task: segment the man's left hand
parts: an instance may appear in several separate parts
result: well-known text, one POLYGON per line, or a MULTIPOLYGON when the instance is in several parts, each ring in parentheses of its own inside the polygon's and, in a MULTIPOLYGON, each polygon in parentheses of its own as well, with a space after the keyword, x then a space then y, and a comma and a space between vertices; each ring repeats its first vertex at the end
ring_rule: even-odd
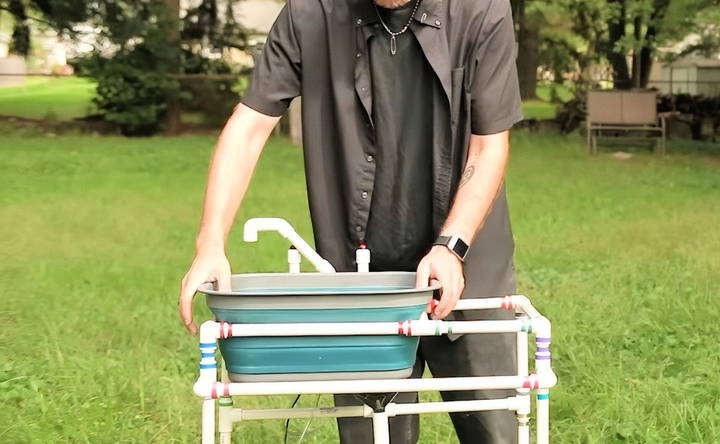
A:
POLYGON ((445 246, 439 245, 435 245, 430 251, 420 262, 417 269, 416 288, 428 287, 430 280, 438 280, 442 287, 440 301, 432 313, 432 317, 436 319, 442 319, 449 315, 454 308, 462 293, 464 288, 464 284, 463 265, 461 260, 445 246))

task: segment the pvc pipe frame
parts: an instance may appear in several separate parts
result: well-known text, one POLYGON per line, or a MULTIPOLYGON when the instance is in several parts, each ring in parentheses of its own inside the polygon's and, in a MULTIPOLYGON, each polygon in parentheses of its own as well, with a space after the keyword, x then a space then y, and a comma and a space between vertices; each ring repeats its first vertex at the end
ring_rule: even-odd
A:
POLYGON ((221 398, 218 421, 221 443, 229 443, 233 423, 243 420, 281 418, 365 416, 373 419, 375 444, 389 443, 388 418, 396 415, 425 413, 494 410, 515 410, 518 423, 518 444, 530 444, 530 391, 537 390, 537 412, 536 443, 543 444, 549 443, 549 389, 556 384, 557 378, 551 367, 551 323, 532 306, 527 296, 515 295, 500 298, 465 299, 458 302, 454 310, 513 309, 518 313, 516 320, 502 321, 448 321, 428 320, 425 315, 421 319, 401 322, 350 323, 250 324, 231 324, 224 322, 206 321, 200 327, 200 374, 193 388, 195 393, 203 398, 202 444, 215 443, 215 403, 217 398, 221 398), (516 375, 506 376, 368 380, 241 383, 218 382, 217 362, 214 358, 218 339, 240 336, 296 336, 383 335, 430 336, 446 334, 503 333, 516 332, 518 371, 516 375), (247 410, 233 408, 230 396, 245 395, 372 393, 398 392, 476 390, 484 389, 516 389, 518 396, 502 399, 405 404, 388 404, 383 412, 374 412, 367 406, 300 409, 247 410), (528 332, 536 335, 535 374, 530 374, 528 370, 528 332))

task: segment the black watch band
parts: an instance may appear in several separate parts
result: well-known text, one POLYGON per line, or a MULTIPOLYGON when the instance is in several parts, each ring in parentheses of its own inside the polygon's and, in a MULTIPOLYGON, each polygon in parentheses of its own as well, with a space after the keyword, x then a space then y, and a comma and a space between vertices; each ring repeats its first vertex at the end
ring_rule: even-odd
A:
POLYGON ((463 241, 459 236, 439 236, 434 243, 434 245, 441 245, 445 246, 453 252, 460 260, 464 262, 466 256, 469 248, 468 244, 463 241))

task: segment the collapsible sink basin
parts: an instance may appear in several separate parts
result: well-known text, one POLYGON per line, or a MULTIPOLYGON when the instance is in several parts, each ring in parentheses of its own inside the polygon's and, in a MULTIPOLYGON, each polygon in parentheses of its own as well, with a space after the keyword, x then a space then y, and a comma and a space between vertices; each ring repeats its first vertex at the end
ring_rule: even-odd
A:
MULTIPOLYGON (((273 273, 232 275, 232 292, 216 292, 209 283, 201 287, 200 291, 206 294, 208 305, 218 320, 234 323, 327 323, 398 321, 419 319, 433 293, 439 286, 415 289, 415 272, 373 272, 368 273, 273 273)), ((220 349, 226 364, 230 379, 237 382, 258 381, 290 381, 295 380, 409 377, 415 362, 418 337, 392 336, 316 336, 294 337, 237 337, 220 340, 220 349)))

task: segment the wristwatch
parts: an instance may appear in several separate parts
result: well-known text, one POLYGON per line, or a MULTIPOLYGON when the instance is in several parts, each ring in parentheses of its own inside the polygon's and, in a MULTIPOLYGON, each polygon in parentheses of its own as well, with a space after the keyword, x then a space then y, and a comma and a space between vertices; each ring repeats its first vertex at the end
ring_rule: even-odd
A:
POLYGON ((445 246, 457 256, 463 263, 469 248, 468 244, 463 241, 459 236, 439 236, 434 243, 434 245, 441 245, 445 246))

